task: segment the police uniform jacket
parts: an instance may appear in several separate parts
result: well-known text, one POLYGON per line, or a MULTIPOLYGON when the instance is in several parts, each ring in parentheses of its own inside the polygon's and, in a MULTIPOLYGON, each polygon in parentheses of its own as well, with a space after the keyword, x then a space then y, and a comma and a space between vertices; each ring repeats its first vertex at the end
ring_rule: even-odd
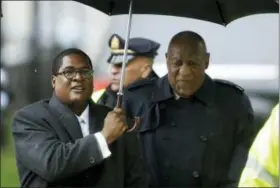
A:
MULTIPOLYGON (((108 86, 104 92, 99 99, 98 98, 97 104, 104 105, 110 108, 114 108, 116 106, 117 98, 117 93, 112 91, 110 88, 110 86, 108 86)), ((144 80, 151 80, 159 78, 157 74, 153 71, 152 71, 148 77, 144 80)), ((137 85, 139 88, 143 81, 142 80, 138 81, 137 81, 129 87, 134 87, 134 85, 137 85)), ((126 93, 124 89, 124 96, 125 94, 126 93)))
POLYGON ((212 80, 207 74, 205 80, 200 89, 189 99, 175 99, 174 95, 169 84, 167 76, 151 81, 146 81, 146 86, 139 87, 136 85, 130 88, 126 95, 124 107, 128 117, 140 117, 140 123, 138 129, 142 153, 149 168, 151 176, 150 183, 153 186, 184 187, 217 187, 236 186, 242 170, 246 162, 248 150, 257 131, 253 123, 253 111, 249 100, 242 88, 230 82, 221 80, 212 80))

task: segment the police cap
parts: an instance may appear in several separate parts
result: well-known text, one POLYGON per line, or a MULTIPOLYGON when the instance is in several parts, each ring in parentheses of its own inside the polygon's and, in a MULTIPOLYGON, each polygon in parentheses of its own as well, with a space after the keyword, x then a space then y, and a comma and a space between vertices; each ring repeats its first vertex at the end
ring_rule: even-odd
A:
MULTIPOLYGON (((138 56, 142 56, 154 59, 157 54, 157 50, 159 49, 160 45, 160 44, 154 41, 144 38, 130 38, 128 42, 127 58, 127 62, 138 56)), ((119 35, 115 34, 114 34, 110 37, 109 41, 109 45, 111 52, 111 54, 107 61, 108 63, 113 64, 118 64, 122 63, 125 45, 125 40, 120 37, 119 35)))

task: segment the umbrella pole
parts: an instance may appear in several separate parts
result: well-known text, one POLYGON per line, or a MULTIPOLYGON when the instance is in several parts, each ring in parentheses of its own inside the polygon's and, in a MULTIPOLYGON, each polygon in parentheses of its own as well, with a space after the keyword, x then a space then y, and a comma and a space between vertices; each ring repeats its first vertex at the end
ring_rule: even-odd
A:
MULTIPOLYGON (((127 26, 127 34, 125 40, 124 52, 122 66, 121 74, 120 85, 119 91, 117 94, 117 102, 116 106, 117 108, 121 108, 123 100, 123 84, 125 76, 125 70, 127 58, 128 43, 129 37, 130 39, 131 24, 132 16, 132 12, 133 0, 130 0, 129 11, 129 16, 127 26)), ((127 131, 127 132, 131 132, 135 130, 135 128, 139 125, 140 121, 140 120, 137 116, 134 120, 134 124, 132 128, 128 130, 127 131)))
POLYGON ((117 102, 116 106, 117 108, 121 108, 123 99, 123 85, 125 74, 125 70, 127 58, 128 40, 129 40, 131 28, 132 12, 132 8, 133 0, 130 0, 129 11, 129 16, 127 24, 127 33, 125 40, 124 52, 122 66, 120 82, 120 86, 118 94, 117 92, 118 97, 117 98, 117 102))

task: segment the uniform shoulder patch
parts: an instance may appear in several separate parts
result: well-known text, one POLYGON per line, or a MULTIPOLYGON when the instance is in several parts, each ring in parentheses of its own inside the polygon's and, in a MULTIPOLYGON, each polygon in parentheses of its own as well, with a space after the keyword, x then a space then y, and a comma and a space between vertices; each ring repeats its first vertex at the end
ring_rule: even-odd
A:
POLYGON ((239 91, 243 93, 244 91, 244 89, 240 86, 232 82, 226 80, 218 79, 213 79, 214 82, 221 85, 228 86, 234 88, 239 91))

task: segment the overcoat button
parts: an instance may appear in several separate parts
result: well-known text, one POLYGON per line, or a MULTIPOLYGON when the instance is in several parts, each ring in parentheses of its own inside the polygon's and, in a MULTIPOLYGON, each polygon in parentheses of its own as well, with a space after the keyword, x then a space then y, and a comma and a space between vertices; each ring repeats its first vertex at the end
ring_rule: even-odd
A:
POLYGON ((207 137, 203 136, 200 136, 200 140, 203 142, 206 142, 208 140, 207 137))
POLYGON ((199 173, 200 172, 194 171, 193 173, 193 177, 196 178, 198 178, 200 176, 199 173))

